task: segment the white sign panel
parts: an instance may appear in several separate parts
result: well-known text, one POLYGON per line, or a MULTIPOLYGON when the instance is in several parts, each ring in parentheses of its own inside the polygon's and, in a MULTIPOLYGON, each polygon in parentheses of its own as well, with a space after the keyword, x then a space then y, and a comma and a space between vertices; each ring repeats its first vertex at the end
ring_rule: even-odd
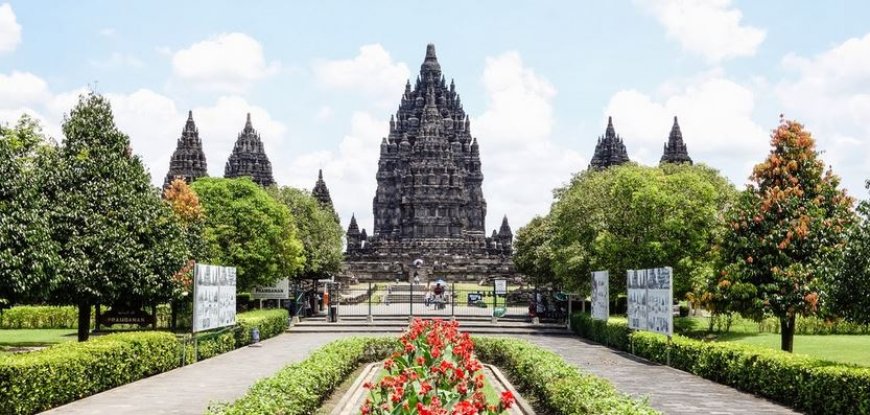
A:
POLYGON ((609 316, 609 271, 597 271, 592 273, 592 288, 591 293, 592 319, 607 321, 609 316))
POLYGON ((673 335, 673 312, 672 267, 651 269, 639 270, 628 270, 627 275, 628 297, 628 321, 630 329, 643 330, 668 335, 673 335))
POLYGON ((203 331, 235 324, 236 304, 236 268, 202 264, 196 264, 194 272, 194 286, 193 297, 194 301, 193 324, 193 332, 203 331))
POLYGON ((259 286, 254 288, 251 292, 253 299, 280 299, 278 300, 289 299, 289 279, 282 279, 272 286, 259 286))
POLYGON ((504 279, 496 279, 495 281, 494 279, 495 293, 497 295, 504 295, 507 293, 506 284, 506 280, 504 279))

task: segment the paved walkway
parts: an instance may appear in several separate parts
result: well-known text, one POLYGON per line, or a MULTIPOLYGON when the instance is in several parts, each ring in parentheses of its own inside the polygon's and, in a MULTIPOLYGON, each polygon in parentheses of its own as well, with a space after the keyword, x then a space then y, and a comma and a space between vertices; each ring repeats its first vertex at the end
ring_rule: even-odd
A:
POLYGON ((636 396, 648 396, 650 405, 666 414, 679 415, 714 414, 718 415, 743 414, 799 414, 794 411, 766 400, 667 366, 660 365, 643 360, 576 337, 560 336, 514 336, 526 339, 548 348, 561 355, 568 362, 601 377, 608 379, 618 390, 636 396))
POLYGON ((287 364, 303 360, 311 351, 331 341, 347 335, 340 333, 287 333, 260 343, 261 347, 244 347, 203 361, 112 389, 48 411, 43 414, 78 414, 101 415, 148 414, 203 414, 211 401, 229 402, 241 397, 256 380, 271 375, 287 364))

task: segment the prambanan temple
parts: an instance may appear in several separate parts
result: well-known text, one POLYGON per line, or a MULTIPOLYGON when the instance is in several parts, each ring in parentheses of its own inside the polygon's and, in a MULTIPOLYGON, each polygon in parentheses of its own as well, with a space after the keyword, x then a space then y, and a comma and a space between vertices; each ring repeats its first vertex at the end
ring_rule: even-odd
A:
MULTIPOLYGON (((396 114, 390 118, 388 135, 382 139, 376 177, 377 188, 373 201, 374 224, 370 235, 351 217, 347 233, 346 265, 348 274, 361 279, 391 280, 410 278, 415 259, 423 259, 422 269, 417 270, 421 278, 442 278, 476 280, 514 275, 512 232, 506 215, 498 229, 487 236, 485 222, 487 206, 482 190, 481 152, 477 139, 472 136, 470 119, 464 110, 453 80, 447 83, 433 45, 429 44, 414 87, 407 81, 396 114)), ((254 128, 249 113, 246 122, 236 141, 225 167, 225 177, 250 177, 263 187, 275 184, 271 166, 259 134, 254 128)), ((206 161, 194 116, 190 113, 171 159, 165 185, 178 176, 189 182, 207 175, 206 161)), ((614 127, 612 118, 608 117, 608 122, 604 135, 598 138, 588 169, 602 169, 630 162, 626 146, 614 127)), ((661 159, 661 163, 691 163, 676 116, 661 159)), ((315 198, 334 212, 331 196, 320 171, 312 193, 315 198)))
POLYGON ((483 179, 479 144, 472 135, 469 116, 465 113, 453 80, 448 85, 437 58, 434 45, 429 44, 413 89, 409 80, 406 84, 397 113, 390 119, 389 134, 381 141, 377 175, 377 190, 373 200, 374 225, 370 236, 365 229, 360 230, 354 216, 347 231, 347 264, 349 273, 361 279, 408 279, 413 261, 418 258, 423 260, 423 269, 418 272, 423 278, 435 276, 474 280, 497 276, 511 276, 515 273, 512 258, 512 234, 506 215, 499 230, 487 238, 485 223, 487 205, 482 192, 483 179))

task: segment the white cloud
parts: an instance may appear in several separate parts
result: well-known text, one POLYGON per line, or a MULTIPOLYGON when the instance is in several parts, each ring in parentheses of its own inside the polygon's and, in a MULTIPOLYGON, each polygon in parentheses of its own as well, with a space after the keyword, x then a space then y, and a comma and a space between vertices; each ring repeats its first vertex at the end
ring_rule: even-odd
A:
POLYGON ((209 39, 195 43, 188 48, 175 52, 172 57, 173 74, 182 81, 191 83, 195 86, 207 90, 235 93, 243 92, 254 82, 274 74, 278 71, 279 66, 277 62, 267 63, 260 42, 245 34, 236 32, 216 36, 209 39))
POLYGON ((21 42, 21 35, 22 27, 17 21, 13 10, 9 3, 0 4, 0 54, 14 51, 21 42))
POLYGON ((0 74, 0 107, 12 107, 20 105, 30 105, 43 102, 51 96, 47 83, 39 77, 29 72, 23 72, 13 71, 10 75, 0 74))
POLYGON ((844 185, 848 188, 851 194, 863 198, 868 198, 863 186, 864 180, 870 177, 870 103, 870 33, 860 38, 852 38, 811 58, 791 54, 782 59, 783 67, 797 76, 783 80, 776 85, 776 94, 780 101, 786 117, 801 121, 817 140, 818 149, 826 152, 821 156, 826 163, 833 166, 834 172, 842 176, 844 185))
POLYGON ((108 58, 103 59, 91 60, 90 64, 97 68, 104 69, 131 68, 140 68, 144 66, 144 64, 139 58, 134 55, 115 52, 111 54, 108 58))
POLYGON ((331 89, 356 91, 376 100, 378 104, 387 105, 398 105, 395 101, 399 98, 410 72, 406 64, 399 62, 394 62, 389 53, 379 44, 371 44, 360 47, 359 54, 351 59, 314 62, 312 66, 315 77, 320 84, 331 89))
POLYGON ((741 24, 742 12, 731 4, 731 0, 635 0, 641 7, 651 13, 665 27, 668 37, 679 42, 685 50, 703 56, 711 63, 742 56, 753 56, 767 35, 764 30, 741 24))
POLYGON ((528 222, 534 215, 547 213, 552 200, 552 190, 568 181, 572 174, 585 168, 588 160, 575 151, 560 146, 553 141, 551 135, 555 123, 552 101, 556 94, 556 89, 552 84, 524 64, 519 54, 515 52, 508 52, 496 57, 487 58, 482 80, 488 99, 487 107, 479 117, 473 118, 471 127, 474 136, 478 138, 485 179, 483 185, 488 204, 487 228, 495 228, 500 225, 502 216, 507 214, 514 230, 528 222))
POLYGON ((334 115, 334 110, 329 105, 324 105, 319 108, 315 115, 315 120, 319 122, 324 122, 328 121, 332 119, 334 115))
POLYGON ((714 71, 689 80, 667 83, 658 90, 667 91, 657 98, 636 90, 622 90, 612 96, 602 117, 601 130, 603 135, 607 115, 612 115, 616 131, 624 139, 630 158, 643 164, 654 165, 658 163, 673 122, 673 117, 678 116, 682 134, 690 155, 695 162, 702 162, 719 169, 737 184, 745 183, 752 165, 763 158, 769 142, 769 132, 754 122, 752 116, 755 106, 755 91, 726 77, 722 74, 714 71))

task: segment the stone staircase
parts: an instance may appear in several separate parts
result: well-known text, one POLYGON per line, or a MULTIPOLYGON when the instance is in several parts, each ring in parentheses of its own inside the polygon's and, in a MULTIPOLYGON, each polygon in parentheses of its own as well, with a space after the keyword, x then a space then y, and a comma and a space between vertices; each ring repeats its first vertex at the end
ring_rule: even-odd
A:
MULTIPOLYGON (((400 333, 408 327, 409 322, 407 318, 399 318, 370 322, 364 317, 343 317, 339 322, 328 322, 325 317, 312 317, 293 324, 287 331, 291 333, 354 333, 365 334, 388 333, 400 333)), ((501 319, 494 324, 489 318, 464 317, 460 319, 460 329, 473 334, 488 335, 512 335, 516 334, 549 335, 572 335, 565 325, 545 323, 535 324, 524 321, 508 319, 501 319)))

